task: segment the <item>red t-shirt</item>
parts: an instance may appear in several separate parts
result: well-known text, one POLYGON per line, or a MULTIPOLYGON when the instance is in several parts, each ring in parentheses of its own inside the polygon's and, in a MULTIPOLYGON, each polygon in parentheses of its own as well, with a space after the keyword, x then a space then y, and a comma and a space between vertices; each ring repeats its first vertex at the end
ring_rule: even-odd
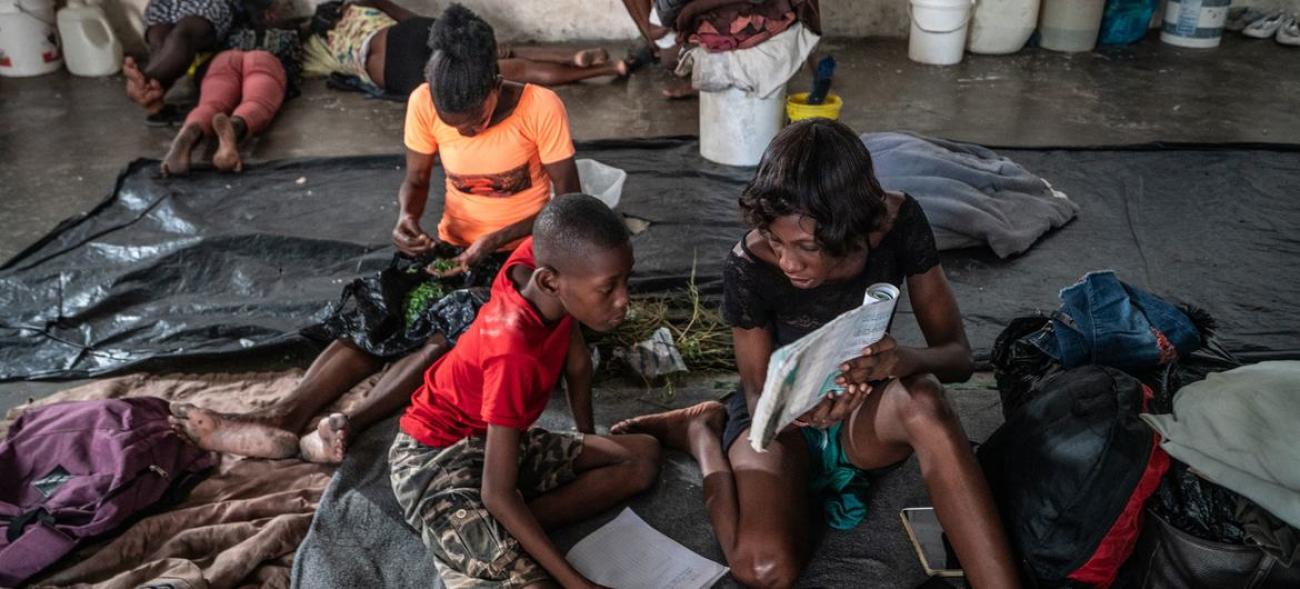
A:
POLYGON ((423 384, 413 395, 411 404, 400 420, 401 429, 419 442, 432 447, 447 447, 467 437, 484 434, 489 424, 526 430, 540 417, 564 367, 573 323, 572 317, 566 316, 557 323, 548 325, 518 291, 509 277, 510 268, 519 264, 531 268, 535 265, 531 237, 519 245, 495 279, 489 301, 452 350, 437 361, 426 371, 423 384))

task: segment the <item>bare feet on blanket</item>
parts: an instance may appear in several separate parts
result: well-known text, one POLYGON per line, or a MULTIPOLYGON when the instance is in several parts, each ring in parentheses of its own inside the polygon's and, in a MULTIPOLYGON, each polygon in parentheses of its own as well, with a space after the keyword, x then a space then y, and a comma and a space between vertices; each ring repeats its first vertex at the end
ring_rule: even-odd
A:
POLYGON ((726 415, 725 407, 717 401, 708 401, 689 407, 666 412, 642 416, 622 421, 611 427, 610 432, 616 434, 645 433, 657 438, 664 445, 677 450, 689 452, 691 448, 691 440, 697 436, 720 436, 724 427, 726 415))
POLYGON ((170 407, 173 416, 170 420, 174 429, 203 449, 249 457, 278 459, 293 457, 298 451, 298 440, 295 434, 241 417, 202 409, 187 403, 172 403, 170 407))
POLYGON ((238 149, 238 135, 234 123, 230 117, 219 112, 212 119, 213 130, 218 139, 218 147, 212 158, 212 163, 218 170, 238 172, 242 172, 242 162, 238 149))
POLYGON ((163 176, 183 176, 189 172, 191 161, 191 153, 194 147, 202 137, 202 129, 196 124, 188 124, 182 128, 173 141, 170 148, 161 165, 161 172, 163 176))
POLYGON ((339 413, 334 413, 321 419, 315 431, 301 438, 299 445, 301 457, 307 461, 316 463, 333 464, 341 463, 346 453, 348 426, 348 420, 345 414, 339 413))
POLYGON ((574 65, 584 68, 603 64, 609 61, 609 54, 605 49, 601 48, 581 50, 577 52, 574 57, 574 65))

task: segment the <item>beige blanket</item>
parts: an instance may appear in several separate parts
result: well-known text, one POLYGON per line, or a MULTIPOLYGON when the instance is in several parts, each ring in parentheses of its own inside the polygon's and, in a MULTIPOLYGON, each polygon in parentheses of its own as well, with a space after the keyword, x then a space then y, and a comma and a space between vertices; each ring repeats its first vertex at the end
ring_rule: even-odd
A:
MULTIPOLYGON (((179 504, 163 512, 142 519, 117 536, 83 547, 33 583, 34 587, 132 588, 156 583, 184 589, 251 587, 288 588, 293 555, 307 530, 333 468, 294 460, 254 460, 222 455, 220 465, 179 504)), ((150 396, 189 402, 220 411, 237 412, 268 405, 288 393, 301 377, 301 370, 271 373, 180 375, 130 375, 91 383, 12 409, 0 427, 2 437, 14 419, 24 410, 54 402, 137 396, 150 396)), ((373 379, 357 386, 329 411, 352 405, 369 392, 373 379)))

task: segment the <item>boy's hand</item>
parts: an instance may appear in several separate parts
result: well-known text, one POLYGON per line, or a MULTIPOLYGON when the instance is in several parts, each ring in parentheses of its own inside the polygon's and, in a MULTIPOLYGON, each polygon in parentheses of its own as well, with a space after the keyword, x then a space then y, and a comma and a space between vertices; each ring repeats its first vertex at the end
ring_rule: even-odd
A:
POLYGON ((403 253, 412 256, 417 256, 433 249, 436 241, 421 229, 418 219, 407 215, 401 215, 392 233, 393 242, 396 248, 403 253))
POLYGON ((914 372, 915 363, 912 357, 912 349, 898 346, 892 335, 886 334, 881 340, 865 348, 861 356, 850 360, 841 365, 842 376, 836 380, 837 384, 847 387, 866 385, 871 382, 909 376, 914 372))

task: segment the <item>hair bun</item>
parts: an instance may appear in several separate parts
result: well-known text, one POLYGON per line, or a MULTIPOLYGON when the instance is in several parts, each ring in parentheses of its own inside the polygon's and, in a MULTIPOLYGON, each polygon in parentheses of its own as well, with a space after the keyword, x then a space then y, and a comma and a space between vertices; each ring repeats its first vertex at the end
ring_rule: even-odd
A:
POLYGON ((476 61, 487 57, 483 54, 490 49, 492 59, 495 59, 495 42, 494 31, 490 25, 473 12, 461 4, 453 3, 444 11, 431 28, 428 44, 432 50, 445 52, 446 56, 456 61, 476 61))

